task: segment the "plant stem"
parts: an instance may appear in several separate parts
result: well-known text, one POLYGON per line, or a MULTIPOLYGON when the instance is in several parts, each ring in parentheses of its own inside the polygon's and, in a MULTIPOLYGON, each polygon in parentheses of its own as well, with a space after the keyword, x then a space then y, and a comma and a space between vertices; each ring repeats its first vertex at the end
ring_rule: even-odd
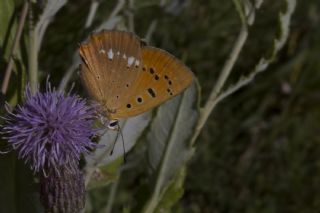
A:
POLYGON ((149 43, 154 32, 156 28, 158 23, 157 19, 154 19, 150 24, 148 28, 147 32, 145 36, 145 40, 149 43))
POLYGON ((85 25, 85 27, 86 29, 90 27, 92 24, 93 20, 95 16, 100 3, 100 1, 94 0, 92 0, 91 3, 89 12, 87 18, 85 25))
POLYGON ((119 178, 112 184, 110 193, 108 199, 107 205, 105 211, 103 212, 107 213, 111 213, 112 211, 112 209, 114 202, 116 194, 120 180, 119 180, 120 178, 121 172, 123 170, 119 169, 117 175, 119 178))
POLYGON ((135 3, 134 0, 129 0, 129 10, 127 11, 128 21, 128 28, 130 32, 135 32, 134 17, 134 7, 135 3))
POLYGON ((8 87, 12 71, 13 65, 14 60, 13 60, 17 50, 22 33, 25 23, 26 17, 27 15, 30 2, 27 0, 26 0, 23 6, 23 7, 19 21, 18 27, 17 31, 15 35, 13 46, 10 53, 9 57, 9 61, 7 66, 6 69, 4 79, 3 81, 1 90, 2 94, 6 94, 8 87))
POLYGON ((248 36, 248 32, 247 25, 243 24, 242 27, 235 44, 230 54, 229 58, 226 62, 223 68, 215 86, 212 90, 208 99, 205 105, 201 110, 199 121, 196 128, 195 132, 191 140, 191 144, 193 144, 199 135, 199 134, 207 120, 212 111, 218 102, 217 98, 221 90, 230 74, 231 71, 234 66, 235 63, 238 58, 243 46, 244 45, 246 41, 248 36))
MULTIPOLYGON (((218 102, 219 102, 228 96, 242 87, 250 83, 254 78, 257 74, 265 70, 268 66, 275 58, 277 53, 284 45, 288 38, 290 22, 293 11, 294 12, 296 4, 296 0, 286 0, 287 5, 287 9, 284 13, 280 13, 279 17, 281 30, 280 31, 280 36, 274 40, 274 45, 271 56, 268 58, 261 58, 258 63, 250 74, 244 78, 241 79, 232 87, 221 93, 221 90, 234 65, 245 42, 248 36, 247 24, 242 16, 242 28, 239 35, 236 43, 230 55, 229 59, 226 63, 219 77, 218 81, 216 85, 213 89, 208 100, 205 105, 201 110, 199 121, 194 134, 191 140, 191 144, 195 144, 194 143, 208 118, 210 114, 218 102)), ((252 11, 249 12, 247 17, 250 19, 250 25, 252 25, 254 21, 254 8, 251 8, 252 11)), ((234 0, 241 18, 241 11, 238 0, 234 0)), ((260 7, 262 0, 257 3, 256 7, 260 7)))
POLYGON ((29 62, 29 79, 31 92, 34 94, 37 90, 38 80, 38 51, 39 47, 38 46, 37 37, 38 37, 35 29, 32 29, 30 32, 30 43, 29 62))

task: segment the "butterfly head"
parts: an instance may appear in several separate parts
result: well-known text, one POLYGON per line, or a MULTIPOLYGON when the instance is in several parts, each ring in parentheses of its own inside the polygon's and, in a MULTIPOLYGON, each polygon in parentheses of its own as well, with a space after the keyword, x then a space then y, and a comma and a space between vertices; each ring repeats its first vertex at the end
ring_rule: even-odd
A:
POLYGON ((110 130, 119 130, 119 120, 117 119, 109 119, 108 115, 107 117, 106 114, 101 114, 99 115, 100 119, 100 122, 106 127, 110 130))

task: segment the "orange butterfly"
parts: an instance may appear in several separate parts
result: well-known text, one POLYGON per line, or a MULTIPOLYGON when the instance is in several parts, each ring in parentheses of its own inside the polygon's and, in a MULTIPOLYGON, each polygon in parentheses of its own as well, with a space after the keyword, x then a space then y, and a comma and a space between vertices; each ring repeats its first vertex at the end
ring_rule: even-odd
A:
POLYGON ((80 45, 80 54, 83 60, 81 67, 81 78, 88 92, 94 99, 100 103, 109 122, 109 128, 115 127, 118 123, 118 119, 131 117, 147 111, 157 106, 185 90, 192 82, 194 78, 193 74, 187 66, 166 51, 147 45, 143 42, 133 33, 120 31, 108 31, 106 30, 92 35, 87 42, 80 45))

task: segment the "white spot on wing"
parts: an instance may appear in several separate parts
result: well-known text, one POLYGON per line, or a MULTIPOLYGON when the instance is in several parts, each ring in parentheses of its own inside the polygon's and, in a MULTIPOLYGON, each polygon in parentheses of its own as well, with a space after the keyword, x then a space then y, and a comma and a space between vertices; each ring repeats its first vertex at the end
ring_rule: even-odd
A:
POLYGON ((135 66, 139 66, 140 62, 141 61, 137 60, 135 62, 135 66))
POLYGON ((114 54, 113 53, 112 49, 109 49, 108 53, 108 57, 109 59, 113 59, 114 54))
POLYGON ((131 66, 133 63, 135 59, 135 58, 131 56, 129 57, 128 58, 128 66, 131 66))
POLYGON ((120 52, 118 50, 117 53, 118 57, 120 54, 120 52))
POLYGON ((126 59, 127 58, 125 53, 124 55, 123 53, 123 59, 126 59))
POLYGON ((105 54, 106 53, 104 49, 100 49, 99 52, 101 54, 105 54))

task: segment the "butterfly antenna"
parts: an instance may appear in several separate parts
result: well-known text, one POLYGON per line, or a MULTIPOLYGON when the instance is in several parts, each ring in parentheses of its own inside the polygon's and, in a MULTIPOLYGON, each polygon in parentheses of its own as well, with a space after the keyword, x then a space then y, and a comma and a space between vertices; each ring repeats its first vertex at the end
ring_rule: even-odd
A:
POLYGON ((123 150, 123 158, 125 164, 126 162, 126 154, 124 140, 123 134, 119 124, 118 123, 119 132, 121 136, 122 140, 123 150))

